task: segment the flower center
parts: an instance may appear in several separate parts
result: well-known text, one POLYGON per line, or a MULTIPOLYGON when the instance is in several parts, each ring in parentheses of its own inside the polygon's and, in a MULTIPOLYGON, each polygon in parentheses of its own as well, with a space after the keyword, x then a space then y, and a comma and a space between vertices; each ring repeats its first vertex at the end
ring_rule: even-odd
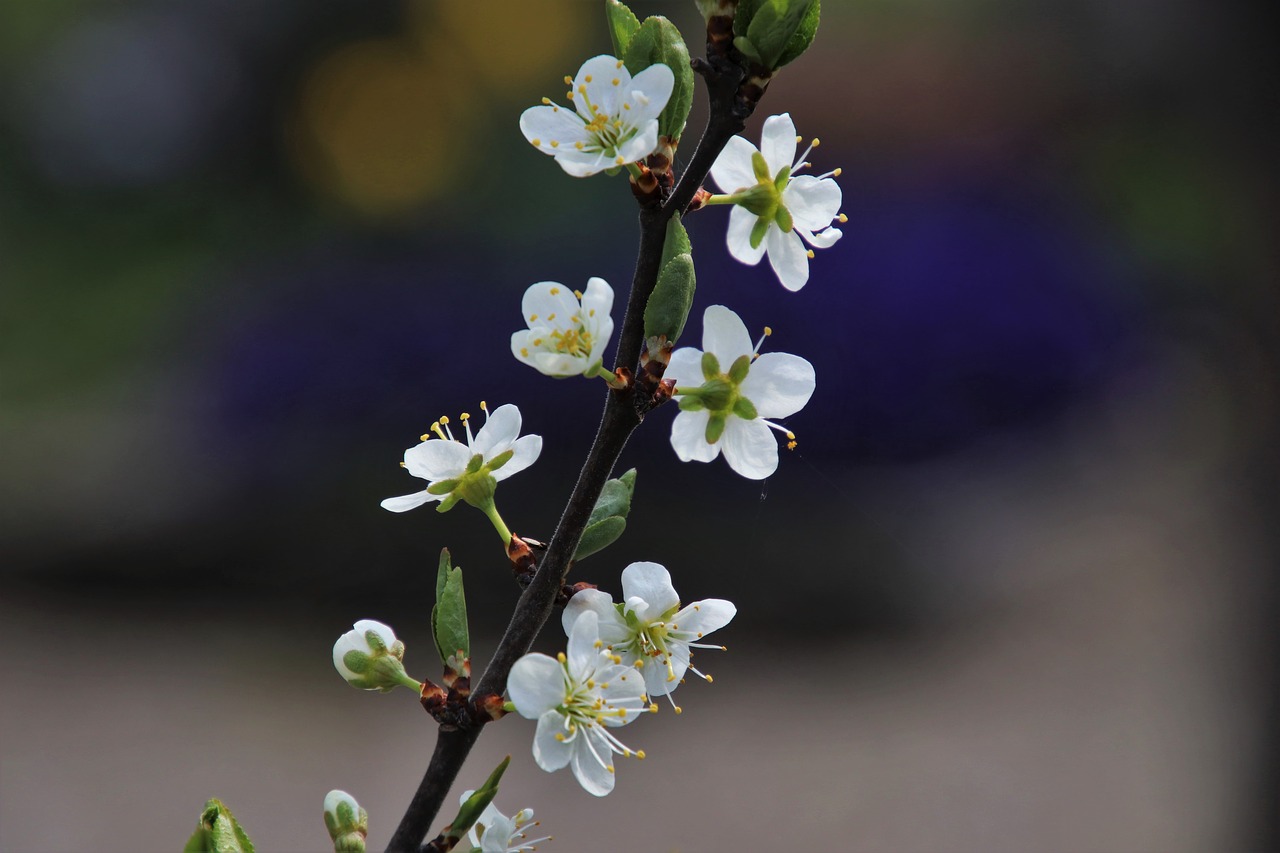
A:
POLYGON ((576 329, 570 329, 563 332, 559 331, 552 332, 551 336, 554 340, 554 347, 556 351, 576 357, 590 354, 593 343, 593 338, 590 332, 580 327, 576 329))

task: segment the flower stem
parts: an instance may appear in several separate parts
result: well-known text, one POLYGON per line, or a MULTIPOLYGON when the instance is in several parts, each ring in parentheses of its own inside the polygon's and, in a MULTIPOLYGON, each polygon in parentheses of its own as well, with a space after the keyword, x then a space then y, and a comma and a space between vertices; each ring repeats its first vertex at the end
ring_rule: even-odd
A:
POLYGON ((644 173, 636 162, 626 163, 626 168, 630 175, 638 181, 643 177, 644 173))
POLYGON ((738 194, 715 194, 703 200, 702 205, 705 206, 714 205, 735 204, 738 199, 738 194))
POLYGON ((502 539, 505 546, 509 545, 512 538, 512 534, 497 510, 496 505, 491 501, 483 510, 502 539))
POLYGON ((606 368, 602 365, 598 365, 594 376, 604 379, 609 386, 616 390, 624 390, 627 386, 626 382, 619 378, 616 373, 606 368))

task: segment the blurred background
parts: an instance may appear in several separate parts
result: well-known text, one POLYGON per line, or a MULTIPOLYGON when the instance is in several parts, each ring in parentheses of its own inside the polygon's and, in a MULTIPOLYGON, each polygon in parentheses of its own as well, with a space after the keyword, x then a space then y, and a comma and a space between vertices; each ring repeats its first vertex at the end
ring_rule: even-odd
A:
MULTIPOLYGON (((828 0, 815 48, 777 77, 747 135, 769 114, 790 110, 802 135, 822 137, 814 170, 843 167, 845 239, 813 260, 811 283, 796 295, 726 255, 723 210, 691 216, 700 288, 686 343, 697 344, 703 307, 726 302, 752 327, 773 326, 772 348, 811 359, 820 381, 810 405, 789 421, 800 445, 763 484, 737 478, 724 463, 680 465, 666 442, 674 407, 650 416, 621 461, 640 469, 632 528, 574 574, 617 594, 619 569, 635 558, 664 562, 685 599, 731 597, 740 614, 699 662, 717 678, 681 689, 682 717, 664 711, 625 732, 650 758, 621 765, 615 794, 596 802, 566 773, 543 775, 529 755, 533 724, 513 716, 485 733, 458 787, 474 787, 505 753, 514 755, 498 805, 536 809, 553 850, 1208 851, 1275 849, 1280 743, 1276 738, 1277 293, 1274 46, 1263 21, 1232 5, 1178 0, 828 0)), ((359 617, 388 621, 407 642, 410 673, 436 674, 428 623, 437 551, 447 545, 466 575, 478 666, 492 649, 518 592, 479 512, 387 514, 378 500, 419 488, 396 463, 437 417, 515 401, 546 445, 541 461, 498 493, 513 530, 547 539, 596 426, 604 385, 545 379, 508 356, 523 289, 547 278, 578 287, 599 274, 623 294, 635 259, 635 208, 623 178, 570 179, 521 139, 516 116, 610 44, 597 1, 272 0, 11 0, 0 6, 0 472, 0 850, 177 850, 210 795, 229 803, 263 850, 326 850, 320 803, 330 787, 350 790, 371 813, 371 850, 386 843, 431 753, 434 730, 412 698, 354 692, 333 673, 328 648, 359 617)), ((634 2, 637 13, 669 15, 701 53, 693 2, 634 2)), ((704 113, 699 99, 681 155, 688 158, 704 113)), ((564 642, 553 623, 541 647, 564 642)))

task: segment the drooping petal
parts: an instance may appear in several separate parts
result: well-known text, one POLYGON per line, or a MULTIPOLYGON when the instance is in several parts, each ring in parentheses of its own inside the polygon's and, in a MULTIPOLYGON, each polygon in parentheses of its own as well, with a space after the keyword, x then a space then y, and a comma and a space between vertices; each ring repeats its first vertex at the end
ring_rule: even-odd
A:
MULTIPOLYGON (((764 239, 757 246, 751 247, 751 234, 759 218, 744 207, 734 205, 730 212, 726 241, 727 247, 732 257, 746 265, 757 265, 767 249, 764 239)), ((777 231, 776 224, 769 226, 769 233, 777 231)))
MULTIPOLYGON (((582 614, 589 611, 595 613, 599 621, 598 626, 602 627, 605 619, 610 612, 616 615, 616 610, 613 605, 612 598, 606 593, 597 589, 584 589, 575 594, 564 607, 562 615, 562 624, 567 637, 571 632, 573 625, 582 614)), ((601 631, 601 639, 606 641, 601 631)))
POLYGON ((763 479, 775 473, 778 463, 778 446, 770 428, 759 419, 747 420, 736 417, 730 417, 720 442, 723 447, 725 459, 733 470, 746 478, 756 480, 763 479))
POLYGON ((704 599, 682 608, 671 620, 681 635, 691 634, 690 641, 696 641, 705 635, 726 626, 736 615, 736 606, 730 601, 719 599, 704 599))
POLYGON ((616 159, 607 165, 611 166, 640 161, 656 150, 658 142, 658 135, 659 125, 656 119, 651 119, 640 126, 635 136, 618 147, 616 159))
POLYGON ((533 755, 538 766, 551 773, 562 768, 570 763, 577 744, 558 739, 557 735, 566 736, 565 727, 565 719, 557 710, 549 710, 539 716, 532 748, 533 755))
POLYGON ((621 577, 624 598, 629 601, 635 598, 641 599, 646 605, 643 612, 634 607, 629 607, 642 622, 658 619, 666 612, 679 605, 679 597, 672 583, 670 572, 663 566, 654 562, 640 561, 631 563, 622 572, 621 577))
POLYGON ((610 168, 616 164, 613 158, 605 154, 600 149, 590 148, 581 151, 574 148, 566 149, 562 146, 555 154, 556 161, 567 174, 574 177, 588 177, 610 168))
POLYGON ((629 86, 624 83, 621 88, 629 93, 626 102, 631 105, 631 110, 619 110, 636 125, 659 116, 668 103, 674 87, 674 75, 671 69, 663 63, 657 63, 643 70, 632 79, 629 86))
POLYGON ((792 166, 796 155, 797 142, 795 125, 788 112, 783 114, 769 117, 763 124, 761 139, 761 151, 769 168, 770 175, 775 177, 782 168, 792 166))
POLYGON ((570 325, 570 318, 578 313, 579 303, 571 290, 558 282, 545 281, 533 284, 526 290, 522 300, 523 317, 531 330, 540 325, 550 329, 563 328, 570 325))
POLYGON ((612 754, 604 737, 595 727, 585 727, 581 733, 573 751, 571 768, 575 777, 588 793, 598 797, 605 796, 611 792, 615 783, 615 775, 612 769, 612 754), (583 738, 590 739, 590 749, 587 741, 583 738))
POLYGON ((749 374, 740 386, 740 393, 752 402, 761 418, 784 418, 796 413, 806 405, 815 388, 816 378, 813 366, 804 358, 784 353, 765 353, 752 363, 749 374))
POLYGON ((736 313, 722 305, 711 305, 704 311, 703 326, 703 349, 717 356, 722 370, 727 371, 732 363, 742 355, 750 356, 754 354, 754 347, 744 323, 736 313))
POLYGON ((764 242, 769 258, 770 264, 783 286, 788 290, 797 291, 805 285, 809 277, 808 258, 807 252, 798 234, 793 231, 785 233, 777 228, 770 228, 764 242))
POLYGON ((527 468, 535 462, 539 456, 543 445, 543 441, 541 435, 526 435, 516 440, 512 447, 513 455, 507 463, 491 474, 495 481, 501 481, 527 468))
POLYGON ((455 478, 463 474, 470 459, 473 454, 466 445, 459 442, 432 438, 408 449, 404 453, 405 469, 414 476, 432 481, 455 478))
POLYGON ((829 227, 819 232, 813 233, 797 225, 794 230, 808 243, 815 248, 823 249, 831 247, 842 237, 842 231, 834 227, 829 227))
POLYGON ((842 192, 836 181, 831 178, 819 178, 808 175, 801 175, 792 179, 782 192, 782 202, 791 214, 795 223, 807 230, 814 231, 819 230, 827 226, 838 216, 842 202, 842 192))
POLYGON ((535 106, 525 110, 520 117, 519 124, 522 133, 528 141, 545 153, 553 155, 564 149, 572 148, 576 142, 586 143, 590 138, 581 119, 571 111, 558 106, 535 106))
POLYGON ((731 193, 753 186, 757 183, 752 164, 752 156, 759 150, 742 136, 733 136, 712 165, 710 173, 717 186, 725 193, 731 193))
POLYGON ((413 494, 385 499, 380 503, 381 507, 390 511, 399 513, 411 510, 429 502, 441 500, 443 496, 431 495, 426 490, 413 494))
POLYGON ((709 412, 704 410, 695 412, 681 411, 673 421, 670 443, 682 462, 694 461, 707 462, 714 460, 720 453, 720 444, 708 444, 705 437, 706 428, 709 418, 709 412))
POLYGON ((663 378, 675 380, 677 388, 694 389, 705 383, 701 368, 702 350, 690 347, 685 347, 675 351, 672 355, 663 378))
POLYGON ((480 454, 487 460, 511 447, 519 434, 522 418, 518 408, 512 404, 505 404, 490 413, 485 423, 475 435, 471 452, 480 454))
POLYGON ((598 620, 597 614, 589 610, 580 614, 573 624, 569 633, 566 651, 569 673, 576 678, 579 674, 594 670, 600 654, 598 620))
POLYGON ((556 660, 541 653, 528 653, 513 665, 508 677, 507 693, 519 713, 527 719, 538 719, 549 710, 557 707, 565 701, 564 671, 562 665, 556 660))

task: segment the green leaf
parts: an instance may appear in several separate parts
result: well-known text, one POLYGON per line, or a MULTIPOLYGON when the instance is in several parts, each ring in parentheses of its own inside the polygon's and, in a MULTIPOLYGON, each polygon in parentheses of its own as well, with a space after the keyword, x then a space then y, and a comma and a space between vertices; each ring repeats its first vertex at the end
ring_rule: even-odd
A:
POLYGON ((688 50, 677 28, 664 16, 652 16, 645 19, 633 36, 620 57, 633 77, 654 64, 666 64, 674 74, 674 84, 671 96, 659 119, 659 134, 678 141, 683 132, 693 100, 695 83, 688 50))
POLYGON ((668 262, 676 256, 682 254, 691 254, 692 246, 688 233, 682 223, 680 214, 676 213, 669 219, 664 239, 664 244, 659 269, 666 266, 668 262))
POLYGON ((636 470, 631 469, 619 478, 608 480, 589 518, 574 556, 575 560, 583 559, 601 550, 616 541, 624 532, 634 490, 636 470))
POLYGON ((183 849, 183 853, 254 853, 254 846, 229 809, 217 799, 209 799, 201 813, 197 828, 183 849))
POLYGON ((619 538, 625 530, 627 520, 617 516, 613 516, 591 525, 584 530, 574 557, 575 560, 580 560, 600 551, 609 546, 619 538))
POLYGON ((474 825, 485 809, 493 800, 498 792, 498 784, 510 761, 510 756, 507 756, 495 769, 486 780, 460 807, 452 822, 441 833, 448 838, 455 840, 461 839, 474 825))
POLYGON ((682 254, 676 256, 662 268, 658 280, 646 306, 644 318, 646 338, 664 334, 670 342, 675 343, 680 337, 692 306, 696 287, 696 272, 691 254, 682 254))
POLYGON ((633 496, 637 472, 633 467, 618 478, 611 479, 606 482, 589 518, 588 526, 611 516, 619 516, 624 518, 629 514, 631 501, 633 496))
POLYGON ((614 55, 621 58, 641 24, 636 15, 624 4, 618 0, 606 0, 605 5, 606 18, 614 48, 614 55))
POLYGON ((733 31, 736 36, 745 36, 749 26, 757 10, 763 4, 772 0, 739 0, 733 23, 733 31))
POLYGON ((441 555, 436 584, 436 601, 431 614, 432 630, 438 652, 445 666, 456 669, 450 658, 456 662, 460 650, 463 658, 470 658, 469 636, 462 570, 451 566, 449 553, 446 548, 441 555))
POLYGON ((781 68, 795 60, 809 48, 815 37, 820 21, 820 0, 814 0, 791 39, 787 43, 781 55, 777 61, 777 67, 781 68))

